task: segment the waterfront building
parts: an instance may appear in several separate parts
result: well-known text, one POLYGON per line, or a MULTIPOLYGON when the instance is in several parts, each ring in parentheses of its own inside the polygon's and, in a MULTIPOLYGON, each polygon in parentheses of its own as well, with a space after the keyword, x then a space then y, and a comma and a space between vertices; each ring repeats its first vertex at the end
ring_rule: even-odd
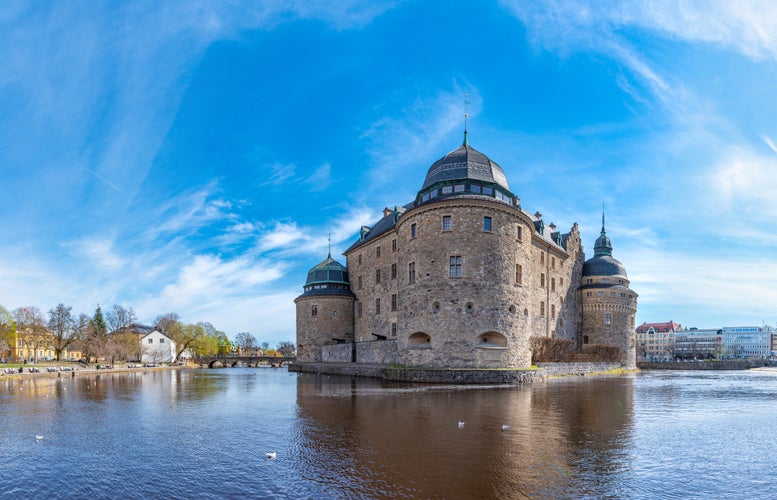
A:
POLYGON ((773 346, 772 342, 773 328, 766 326, 762 327, 750 326, 738 327, 723 327, 721 330, 723 349, 726 357, 737 358, 765 358, 773 355, 773 346))
POLYGON ((146 363, 168 363, 174 361, 176 354, 176 344, 172 339, 156 329, 140 338, 141 348, 141 362, 146 363))
POLYGON ((296 298, 297 345, 299 362, 329 361, 395 364, 406 366, 485 368, 503 367, 522 368, 532 365, 531 337, 569 340, 580 350, 587 344, 602 344, 619 347, 622 366, 635 367, 634 320, 638 295, 630 289, 624 265, 612 257, 612 246, 603 226, 592 258, 586 262, 577 223, 564 233, 537 213, 525 211, 518 196, 512 191, 501 166, 468 144, 466 132, 463 144, 432 164, 414 200, 385 210, 379 221, 360 229, 358 238, 345 252, 346 266, 329 256, 309 271, 302 295, 296 298))
POLYGON ((723 356, 724 352, 721 329, 702 329, 692 328, 688 330, 679 330, 675 332, 674 341, 674 358, 687 360, 719 358, 723 356))
POLYGON ((661 323, 644 323, 636 328, 636 337, 638 357, 640 361, 671 361, 674 357, 674 345, 676 332, 681 329, 681 325, 672 321, 661 323))

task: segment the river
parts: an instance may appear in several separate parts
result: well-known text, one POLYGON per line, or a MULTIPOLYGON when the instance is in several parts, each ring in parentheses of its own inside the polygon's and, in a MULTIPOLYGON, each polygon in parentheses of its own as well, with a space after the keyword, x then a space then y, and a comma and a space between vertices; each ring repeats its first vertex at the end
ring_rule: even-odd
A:
POLYGON ((284 368, 238 368, 209 370, 179 370, 79 375, 75 378, 0 380, 0 498, 435 498, 740 498, 773 497, 777 481, 774 452, 777 423, 777 372, 643 372, 635 375, 561 378, 534 385, 514 387, 474 387, 397 384, 367 379, 290 373, 284 368), (264 457, 270 450, 278 452, 275 460, 264 457))

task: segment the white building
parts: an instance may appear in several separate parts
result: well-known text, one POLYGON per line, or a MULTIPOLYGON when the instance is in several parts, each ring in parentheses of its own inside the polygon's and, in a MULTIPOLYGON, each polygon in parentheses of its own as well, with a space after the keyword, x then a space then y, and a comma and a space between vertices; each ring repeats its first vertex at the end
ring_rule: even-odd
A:
POLYGON ((727 357, 737 358, 764 357, 770 357, 772 354, 772 337, 773 329, 767 326, 763 327, 750 327, 724 327, 721 331, 722 335, 723 349, 727 357))
POLYGON ((142 352, 141 362, 146 363, 152 363, 171 362, 175 359, 176 351, 176 345, 174 341, 162 333, 157 330, 154 330, 141 338, 141 354, 142 352))

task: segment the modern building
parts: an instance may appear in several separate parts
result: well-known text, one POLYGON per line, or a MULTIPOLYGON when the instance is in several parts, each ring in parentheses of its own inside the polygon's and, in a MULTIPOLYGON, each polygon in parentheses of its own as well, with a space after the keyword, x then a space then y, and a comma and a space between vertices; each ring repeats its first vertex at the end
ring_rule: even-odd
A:
POLYGON ((718 358, 723 357, 724 350, 721 330, 717 329, 702 329, 693 328, 686 330, 679 330, 675 332, 674 339, 674 359, 694 360, 718 358))
POLYGON ((422 367, 529 367, 532 359, 530 337, 546 337, 571 340, 580 350, 585 343, 619 346, 623 366, 635 367, 634 320, 637 296, 630 288, 624 266, 612 257, 612 246, 603 226, 592 260, 585 261, 577 223, 565 233, 543 220, 542 214, 526 212, 499 165, 469 145, 466 133, 463 144, 431 165, 414 201, 384 210, 382 218, 372 225, 361 227, 358 239, 345 252, 345 267, 330 256, 309 271, 302 295, 296 298, 298 362, 324 361, 385 363, 422 367))
POLYGON ((772 344, 773 328, 766 326, 762 327, 750 326, 743 327, 723 327, 721 330, 723 349, 726 357, 737 358, 764 358, 771 357, 773 349, 772 344))
POLYGON ((681 329, 681 325, 672 321, 661 323, 644 323, 636 328, 636 338, 638 358, 642 361, 671 361, 674 357, 674 345, 676 332, 681 329))

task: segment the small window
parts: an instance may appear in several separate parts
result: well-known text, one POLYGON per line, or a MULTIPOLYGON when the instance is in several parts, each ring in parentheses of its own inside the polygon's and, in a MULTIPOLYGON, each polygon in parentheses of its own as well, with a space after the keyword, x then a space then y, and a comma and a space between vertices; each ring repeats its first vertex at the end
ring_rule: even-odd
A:
POLYGON ((545 253, 541 251, 540 254, 540 260, 541 264, 544 264, 545 262, 545 253))
POLYGON ((592 297, 592 292, 588 291, 587 293, 586 291, 586 296, 588 297, 592 297))
POLYGON ((443 216, 442 217, 442 231, 451 231, 452 229, 452 220, 451 216, 447 215, 443 216))
POLYGON ((337 315, 337 310, 333 310, 333 316, 336 317, 337 315))
POLYGON ((318 312, 317 305, 313 305, 311 311, 311 315, 316 317, 318 312))
POLYGON ((520 264, 516 264, 515 267, 515 280, 516 284, 522 284, 522 267, 520 264))
POLYGON ((431 338, 428 334, 421 332, 416 332, 408 337, 408 348, 421 349, 426 349, 431 348, 431 338))
POLYGON ((545 302, 543 301, 541 301, 540 306, 540 316, 544 317, 545 315, 545 302))
POLYGON ((396 239, 392 239, 392 252, 396 251, 397 249, 397 241, 396 239))
POLYGON ((492 228, 492 218, 488 216, 485 216, 483 222, 483 230, 486 232, 491 232, 492 228))
POLYGON ((149 344, 152 344, 153 343, 153 339, 151 338, 149 338, 148 341, 149 344))
POLYGON ((375 276, 375 282, 376 284, 380 284, 381 282, 381 271, 380 269, 376 269, 375 276))
POLYGON ((612 291, 610 293, 610 297, 615 297, 617 296, 616 292, 612 291))
POLYGON ((597 294, 598 297, 602 297, 604 296, 604 292, 602 291, 598 291, 597 294))
POLYGON ((412 262, 408 264, 408 271, 409 283, 415 283, 416 276, 415 269, 415 264, 416 263, 412 262))
POLYGON ((551 278, 551 291, 555 291, 556 287, 556 285, 555 278, 551 278))
POLYGON ((159 341, 160 344, 163 344, 165 342, 164 339, 165 338, 160 338, 159 341))
POLYGON ((396 337, 397 335, 397 324, 396 322, 392 322, 391 327, 391 335, 392 337, 396 337))
POLYGON ((470 190, 472 193, 476 193, 480 194, 482 191, 482 190, 481 186, 477 185, 470 185, 470 190))
POLYGON ((450 256, 449 267, 449 277, 454 277, 458 278, 462 277, 462 256, 450 256))
POLYGON ((363 287, 363 281, 362 276, 358 276, 357 281, 357 285, 358 289, 362 289, 363 287))
POLYGON ((449 194, 453 192, 453 187, 451 186, 443 186, 441 190, 442 194, 449 194))
POLYGON ((381 308, 380 298, 376 298, 375 301, 375 314, 380 314, 381 308))
POLYGON ((551 269, 555 269, 556 265, 556 261, 555 257, 551 257, 551 269))
POLYGON ((522 239, 522 229, 520 225, 517 226, 516 235, 516 239, 519 241, 523 240, 522 239))
POLYGON ((554 319, 555 319, 556 316, 555 311, 555 304, 551 304, 551 318, 554 319))
POLYGON ((376 248, 376 258, 380 258, 381 254, 381 248, 382 247, 378 246, 376 248))
POLYGON ((359 265, 363 264, 362 263, 362 256, 360 253, 357 258, 358 264, 359 265))
POLYGON ((392 263, 391 266, 391 279, 396 279, 397 277, 397 265, 396 263, 392 263))
POLYGON ((416 223, 412 223, 411 226, 411 238, 415 238, 417 235, 417 227, 416 223))
POLYGON ((563 277, 560 277, 559 280, 559 286, 562 286, 563 288, 563 277))
POLYGON ((541 273, 540 278, 540 286, 544 288, 545 286, 545 274, 543 273, 541 273))
POLYGON ((482 193, 486 195, 493 196, 494 190, 493 192, 493 188, 489 187, 483 187, 482 189, 482 193))
POLYGON ((363 312, 363 307, 362 302, 357 302, 357 316, 358 318, 362 318, 363 312))
POLYGON ((583 338, 583 344, 588 344, 589 342, 589 337, 586 335, 584 335, 583 338))
POLYGON ((391 311, 393 312, 397 310, 397 294, 392 294, 391 297, 391 311))
POLYGON ((454 188, 454 192, 458 193, 466 191, 465 190, 465 185, 461 184, 459 185, 455 185, 454 188))
POLYGON ((604 324, 606 325, 610 325, 611 323, 612 318, 611 317, 611 313, 605 313, 604 320, 604 324))

